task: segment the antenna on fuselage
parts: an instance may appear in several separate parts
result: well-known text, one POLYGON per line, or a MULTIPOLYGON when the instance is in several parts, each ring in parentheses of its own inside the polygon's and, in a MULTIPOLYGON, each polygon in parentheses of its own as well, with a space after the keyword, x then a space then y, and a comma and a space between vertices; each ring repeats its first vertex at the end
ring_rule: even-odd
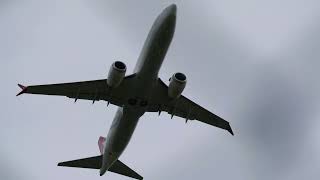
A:
POLYGON ((74 102, 75 104, 77 102, 80 92, 80 88, 79 88, 76 95, 74 102))
POLYGON ((92 104, 94 104, 98 95, 98 90, 96 89, 93 100, 92 104))

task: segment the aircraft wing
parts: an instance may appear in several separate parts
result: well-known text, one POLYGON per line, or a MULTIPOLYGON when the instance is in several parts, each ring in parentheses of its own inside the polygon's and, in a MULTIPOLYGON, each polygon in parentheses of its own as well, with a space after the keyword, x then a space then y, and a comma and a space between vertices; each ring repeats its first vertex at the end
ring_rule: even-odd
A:
POLYGON ((16 95, 25 94, 37 94, 46 95, 65 96, 70 98, 74 98, 75 100, 80 99, 95 101, 103 100, 107 101, 112 104, 119 106, 123 106, 130 95, 128 91, 132 85, 132 80, 135 74, 128 76, 126 76, 118 87, 110 89, 107 85, 107 79, 88 81, 77 82, 56 84, 37 85, 31 86, 25 86, 18 84, 22 91, 16 95))
POLYGON ((148 110, 150 112, 159 112, 164 111, 173 116, 178 116, 186 119, 186 123, 189 120, 197 120, 210 125, 227 130, 229 132, 233 135, 233 132, 229 123, 229 122, 214 114, 197 104, 182 95, 178 99, 173 100, 168 97, 168 86, 160 79, 159 79, 153 95, 149 103, 148 110))

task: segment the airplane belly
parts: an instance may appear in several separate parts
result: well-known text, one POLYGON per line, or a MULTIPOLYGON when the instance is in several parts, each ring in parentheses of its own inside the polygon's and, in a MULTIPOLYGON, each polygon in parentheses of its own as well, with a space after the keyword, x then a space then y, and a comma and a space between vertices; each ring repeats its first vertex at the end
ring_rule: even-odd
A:
POLYGON ((142 110, 133 109, 129 107, 119 107, 108 134, 106 140, 106 145, 104 150, 102 166, 100 171, 102 174, 109 169, 112 165, 119 157, 123 152, 127 146, 130 140, 138 122, 139 118, 143 115, 144 111, 142 110))
POLYGON ((158 16, 156 20, 152 26, 150 31, 145 42, 137 62, 134 72, 137 73, 138 77, 142 79, 152 79, 154 80, 158 78, 158 73, 171 42, 174 34, 176 21, 176 14, 174 9, 173 11, 169 11, 165 12, 158 16))
POLYGON ((176 19, 176 6, 171 6, 158 16, 149 33, 141 52, 134 70, 135 75, 135 85, 130 90, 132 97, 128 101, 128 105, 118 108, 117 112, 112 124, 106 140, 106 144, 103 156, 102 168, 100 170, 101 175, 108 170, 119 157, 125 149, 129 142, 135 129, 139 119, 146 111, 151 91, 157 81, 159 71, 174 34, 176 19))
POLYGON ((137 124, 140 117, 140 115, 136 114, 131 114, 133 113, 127 114, 124 109, 124 113, 119 124, 118 125, 114 134, 114 139, 112 145, 113 152, 114 151, 120 153, 122 153, 124 149, 125 149, 129 142, 135 129, 137 124))

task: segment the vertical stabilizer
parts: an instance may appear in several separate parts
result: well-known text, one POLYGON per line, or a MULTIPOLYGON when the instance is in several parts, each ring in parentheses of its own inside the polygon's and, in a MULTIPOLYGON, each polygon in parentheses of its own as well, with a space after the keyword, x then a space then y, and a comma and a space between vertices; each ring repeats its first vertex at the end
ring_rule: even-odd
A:
POLYGON ((98 142, 98 144, 101 155, 104 154, 104 151, 106 143, 106 138, 101 136, 100 135, 98 142))

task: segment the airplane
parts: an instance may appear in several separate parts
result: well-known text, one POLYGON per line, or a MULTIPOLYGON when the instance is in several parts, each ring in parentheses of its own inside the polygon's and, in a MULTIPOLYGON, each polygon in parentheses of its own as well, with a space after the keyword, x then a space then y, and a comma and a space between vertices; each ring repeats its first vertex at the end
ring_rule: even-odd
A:
POLYGON ((175 29, 177 6, 173 4, 164 9, 154 22, 146 39, 134 70, 133 74, 125 76, 126 70, 126 65, 120 61, 115 61, 110 68, 107 79, 67 83, 26 86, 19 84, 18 85, 22 90, 16 95, 27 94, 34 94, 64 96, 74 99, 75 103, 78 99, 97 101, 102 100, 117 106, 118 108, 111 126, 106 138, 101 136, 98 140, 98 144, 101 155, 87 158, 63 162, 59 162, 58 166, 96 169, 100 169, 100 177, 108 171, 141 180, 143 177, 120 161, 119 158, 127 146, 136 127, 140 117, 146 112, 156 112, 160 114, 163 110, 172 116, 184 118, 186 123, 190 120, 196 120, 225 130, 234 135, 229 122, 214 114, 182 95, 184 89, 187 81, 186 75, 180 72, 174 73, 169 80, 169 85, 166 85, 158 76, 159 71, 173 37, 175 29))

